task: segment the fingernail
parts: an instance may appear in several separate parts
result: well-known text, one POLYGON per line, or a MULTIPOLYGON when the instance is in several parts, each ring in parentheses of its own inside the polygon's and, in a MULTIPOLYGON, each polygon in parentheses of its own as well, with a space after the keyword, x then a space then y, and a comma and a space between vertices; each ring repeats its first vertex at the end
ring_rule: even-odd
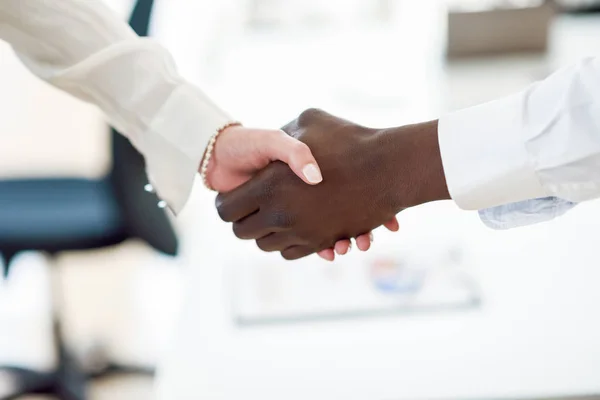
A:
POLYGON ((374 239, 374 236, 372 232, 369 234, 370 243, 373 243, 374 239))
POLYGON ((316 184, 320 183, 323 179, 320 171, 316 165, 312 163, 311 164, 307 164, 303 169, 302 171, 307 180, 311 183, 316 184))

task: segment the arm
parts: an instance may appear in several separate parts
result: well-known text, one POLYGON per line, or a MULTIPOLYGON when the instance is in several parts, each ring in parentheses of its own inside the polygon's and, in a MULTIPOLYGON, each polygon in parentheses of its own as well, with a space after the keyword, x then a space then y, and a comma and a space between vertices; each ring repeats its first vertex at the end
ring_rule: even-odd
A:
POLYGON ((439 140, 445 174, 452 199, 463 209, 483 209, 536 198, 557 197, 574 203, 600 197, 600 59, 586 59, 573 66, 560 70, 545 80, 533 85, 516 95, 454 113, 439 119, 439 140))
MULTIPOLYGON (((159 194, 169 205, 174 212, 179 212, 184 206, 210 139, 219 129, 232 122, 231 117, 217 106, 200 90, 187 82, 178 73, 170 54, 156 42, 138 37, 128 25, 122 21, 100 0, 0 0, 0 38, 10 43, 25 65, 39 77, 58 88, 99 107, 112 125, 125 135, 145 157, 150 179, 159 194)), ((232 127, 221 134, 209 171, 211 186, 227 190, 240 183, 259 167, 265 166, 273 159, 283 160, 308 183, 315 184, 319 179, 317 167, 315 177, 306 177, 306 165, 316 164, 308 147, 301 146, 278 130, 261 130, 232 127), (226 155, 236 151, 247 156, 228 160, 226 155)))
POLYGON ((231 118, 198 89, 189 84, 178 74, 172 59, 166 50, 153 41, 140 38, 101 1, 95 0, 80 1, 76 0, 47 1, 42 0, 0 0, 0 38, 9 42, 26 66, 39 77, 60 89, 101 108, 111 124, 126 135, 145 157, 150 177, 159 194, 175 212, 180 211, 187 200, 194 178, 210 137, 221 127, 230 122, 231 118))

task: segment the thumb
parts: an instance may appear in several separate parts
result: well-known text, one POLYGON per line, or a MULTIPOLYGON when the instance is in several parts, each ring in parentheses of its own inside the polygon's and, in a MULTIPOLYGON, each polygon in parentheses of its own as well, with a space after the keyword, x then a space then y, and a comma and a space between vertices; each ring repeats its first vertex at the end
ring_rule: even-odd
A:
POLYGON ((268 142, 265 148, 266 154, 272 161, 277 160, 281 161, 287 164, 296 175, 308 184, 315 185, 319 183, 323 180, 321 172, 317 162, 314 157, 309 147, 305 144, 289 136, 280 130, 277 135, 268 142))

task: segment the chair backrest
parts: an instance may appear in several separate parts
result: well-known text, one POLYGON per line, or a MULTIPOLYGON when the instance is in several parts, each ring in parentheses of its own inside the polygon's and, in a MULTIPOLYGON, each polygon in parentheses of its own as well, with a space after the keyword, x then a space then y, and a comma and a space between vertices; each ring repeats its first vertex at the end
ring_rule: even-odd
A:
MULTIPOLYGON (((172 225, 165 211, 157 206, 159 200, 155 194, 147 192, 143 189, 148 182, 144 158, 132 145, 128 140, 112 128, 112 142, 113 168, 110 177, 117 195, 122 206, 128 228, 130 234, 145 241, 157 250, 170 255, 176 255, 178 247, 178 241, 172 225)), ((153 5, 153 0, 137 0, 130 19, 130 24, 139 36, 147 36, 149 29, 153 5)))

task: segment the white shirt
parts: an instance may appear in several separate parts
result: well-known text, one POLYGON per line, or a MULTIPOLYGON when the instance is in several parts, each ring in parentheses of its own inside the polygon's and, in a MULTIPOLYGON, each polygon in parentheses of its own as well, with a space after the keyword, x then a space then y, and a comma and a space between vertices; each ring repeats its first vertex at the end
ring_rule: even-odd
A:
POLYGON ((472 210, 488 209, 481 212, 481 216, 492 226, 504 228, 531 223, 561 214, 579 202, 600 197, 600 58, 589 58, 557 72, 545 80, 532 85, 520 93, 492 102, 450 114, 439 120, 439 141, 446 178, 452 199, 463 209, 472 210))
POLYGON ((202 91, 185 81, 178 73, 172 58, 166 50, 154 41, 139 37, 100 0, 0 0, 0 38, 10 43, 25 65, 34 73, 51 84, 83 100, 97 105, 105 114, 111 124, 131 140, 133 144, 145 157, 149 177, 159 196, 177 213, 182 209, 187 200, 209 139, 219 128, 231 122, 231 118, 211 101, 202 91))

